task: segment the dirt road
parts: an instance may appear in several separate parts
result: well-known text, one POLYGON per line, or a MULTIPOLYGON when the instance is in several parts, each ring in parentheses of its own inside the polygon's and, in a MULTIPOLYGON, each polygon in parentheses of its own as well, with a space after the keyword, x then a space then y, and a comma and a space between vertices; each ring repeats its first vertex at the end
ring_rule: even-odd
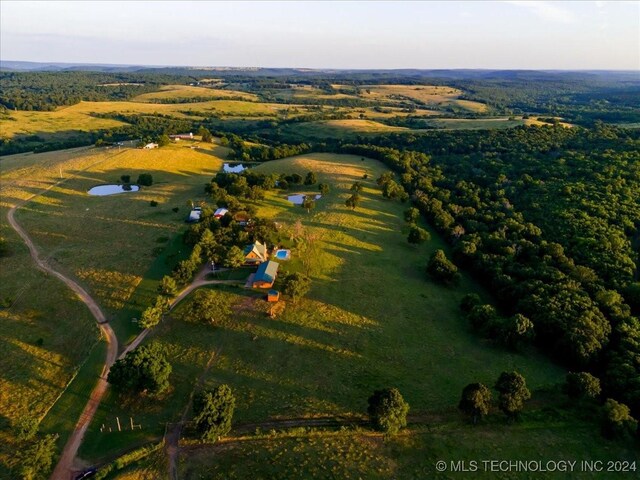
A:
POLYGON ((107 388, 106 378, 109 368, 117 358, 118 344, 115 334, 95 300, 77 283, 72 279, 57 271, 48 264, 46 260, 42 260, 33 242, 26 232, 15 220, 15 212, 20 206, 64 181, 63 180, 38 193, 33 195, 20 204, 10 209, 7 215, 7 220, 11 226, 27 245, 31 256, 37 267, 47 273, 56 277, 76 293, 82 302, 86 304, 99 326, 108 343, 107 355, 101 376, 93 390, 87 403, 75 427, 64 448, 59 461, 51 477, 52 480, 68 480, 71 476, 76 455, 85 433, 96 411, 107 388))

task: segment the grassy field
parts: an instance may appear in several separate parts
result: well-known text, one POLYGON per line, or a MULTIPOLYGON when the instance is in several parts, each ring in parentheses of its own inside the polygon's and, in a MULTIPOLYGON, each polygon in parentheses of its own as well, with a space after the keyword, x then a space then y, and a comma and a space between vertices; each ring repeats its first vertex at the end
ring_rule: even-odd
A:
MULTIPOLYGON (((173 366, 172 391, 161 401, 136 401, 124 404, 116 395, 109 393, 88 433, 80 456, 92 460, 115 454, 127 445, 138 445, 160 437, 167 423, 178 420, 198 377, 209 387, 223 382, 231 385, 238 398, 236 420, 238 424, 281 418, 332 415, 362 416, 366 410, 366 399, 374 389, 390 385, 399 387, 415 413, 426 413, 455 405, 462 387, 472 381, 493 382, 503 369, 520 370, 534 389, 561 382, 563 371, 534 353, 516 354, 486 344, 471 332, 459 312, 458 303, 464 294, 479 288, 466 276, 458 289, 445 288, 427 281, 423 269, 431 250, 445 247, 437 237, 419 248, 407 244, 400 212, 407 206, 383 199, 373 180, 385 169, 379 162, 348 155, 315 154, 268 162, 255 169, 264 172, 317 172, 318 181, 331 184, 331 193, 317 202, 317 208, 311 215, 289 203, 283 193, 271 193, 259 206, 260 214, 282 222, 284 231, 299 220, 317 239, 311 252, 304 253, 293 247, 293 259, 281 266, 288 271, 304 270, 313 277, 313 288, 307 297, 295 304, 288 302, 284 314, 277 320, 268 319, 263 294, 236 288, 218 289, 231 305, 234 313, 214 327, 181 321, 182 304, 148 339, 163 344, 173 366), (134 418, 144 430, 100 433, 99 426, 113 424, 115 416, 134 418), (364 181, 363 204, 353 212, 343 204, 354 181, 364 181), (301 261, 303 254, 314 257, 310 263, 301 261)), ((316 191, 315 187, 304 187, 299 193, 316 191)), ((282 244, 289 244, 286 232, 282 244)))
POLYGON ((34 268, 27 249, 6 222, 6 210, 63 178, 64 182, 19 208, 15 217, 34 240, 41 254, 58 268, 76 278, 100 303, 123 343, 140 330, 130 322, 154 295, 157 282, 180 257, 182 248, 179 236, 188 210, 186 201, 204 199, 204 185, 221 166, 227 150, 221 147, 201 144, 197 150, 175 145, 156 150, 85 148, 39 154, 25 154, 3 157, 0 162, 2 172, 1 235, 8 240, 11 256, 2 259, 0 273, 0 299, 6 299, 11 308, 0 308, 0 339, 4 347, 0 367, 4 373, 0 379, 0 463, 10 465, 12 442, 9 425, 20 417, 30 415, 42 420, 42 431, 61 433, 61 441, 75 422, 99 373, 94 367, 104 361, 103 343, 94 348, 100 334, 85 306, 58 281, 34 268), (109 197, 90 197, 85 192, 93 185, 118 181, 121 174, 130 174, 134 181, 141 172, 152 173, 155 184, 138 192, 109 197), (83 367, 73 382, 66 388, 82 363, 83 367), (150 207, 150 199, 159 202, 158 207, 150 207))
POLYGON ((474 427, 464 423, 454 413, 446 424, 436 421, 427 427, 412 426, 398 436, 385 440, 380 436, 366 432, 307 432, 299 430, 284 434, 272 434, 262 438, 225 442, 213 447, 185 449, 180 466, 181 479, 190 480, 205 478, 209 480, 241 480, 247 478, 277 480, 290 478, 339 479, 410 479, 437 478, 441 479, 472 478, 501 479, 526 478, 546 479, 569 478, 623 478, 624 474, 603 472, 588 474, 530 473, 498 472, 484 471, 483 460, 568 460, 572 461, 593 460, 640 460, 638 452, 613 442, 603 443, 593 423, 568 412, 557 410, 552 413, 533 412, 523 418, 521 423, 507 426, 502 418, 492 419, 485 424, 474 427), (475 472, 451 472, 451 461, 477 462, 479 470, 475 472), (437 461, 445 461, 448 468, 444 473, 436 469, 437 461))
POLYGON ((488 111, 487 105, 479 102, 464 100, 458 98, 464 93, 460 90, 452 87, 444 86, 414 85, 365 85, 360 87, 361 94, 362 98, 379 100, 384 99, 395 99, 405 97, 434 106, 455 106, 461 109, 475 113, 484 113, 488 111))
MULTIPOLYGON (((346 139, 361 135, 371 135, 395 132, 411 134, 423 132, 430 128, 453 130, 486 129, 511 128, 523 125, 532 125, 541 126, 549 125, 534 118, 526 119, 519 117, 512 118, 508 117, 467 119, 463 118, 437 118, 436 112, 431 112, 435 117, 423 121, 425 129, 391 126, 374 120, 362 119, 329 120, 291 124, 280 127, 281 132, 288 137, 301 141, 322 138, 337 138, 346 139)), ((382 114, 377 118, 388 118, 398 114, 386 115, 382 114)), ((372 112, 371 116, 376 118, 376 112, 372 112)), ((564 127, 571 125, 563 123, 564 127)))
POLYGON ((118 153, 98 149, 96 155, 103 161, 83 172, 64 172, 74 176, 60 186, 52 189, 18 211, 17 218, 28 231, 43 253, 51 255, 59 267, 83 282, 99 302, 111 319, 124 308, 152 263, 172 238, 184 229, 184 220, 188 213, 187 200, 205 200, 204 185, 221 167, 226 151, 223 147, 202 145, 194 150, 184 142, 155 150, 125 149, 118 153), (90 196, 85 193, 93 186, 106 183, 117 183, 121 175, 129 174, 134 182, 139 173, 151 173, 155 183, 150 187, 142 187, 140 191, 105 197, 90 196), (159 204, 155 207, 150 206, 151 200, 159 204))
POLYGON ((213 114, 224 116, 276 116, 279 111, 287 109, 291 105, 260 103, 249 101, 227 100, 213 100, 194 103, 160 104, 130 101, 114 102, 81 102, 73 106, 63 107, 51 112, 29 111, 11 111, 9 118, 0 120, 3 138, 11 138, 17 135, 50 134, 72 133, 76 131, 91 131, 122 126, 124 122, 96 117, 95 114, 117 113, 130 115, 141 114, 156 114, 169 115, 179 118, 190 118, 199 114, 204 117, 213 114))
POLYGON ((161 88, 160 91, 143 94, 133 98, 132 101, 139 102, 150 102, 162 100, 183 99, 198 99, 202 100, 228 98, 240 98, 250 101, 258 101, 258 96, 245 92, 234 90, 228 90, 216 88, 207 88, 198 86, 182 85, 168 85, 161 88))
POLYGON ((373 120, 359 119, 345 119, 341 120, 329 120, 291 124, 283 126, 279 129, 287 136, 301 140, 312 140, 315 138, 347 138, 365 134, 377 134, 391 132, 411 132, 409 128, 390 126, 373 120))

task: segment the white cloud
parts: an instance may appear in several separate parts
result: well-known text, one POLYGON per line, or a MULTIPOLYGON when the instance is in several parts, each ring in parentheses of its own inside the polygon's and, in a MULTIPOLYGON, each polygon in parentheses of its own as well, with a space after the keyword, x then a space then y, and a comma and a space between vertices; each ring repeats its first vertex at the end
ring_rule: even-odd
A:
POLYGON ((553 2, 547 1, 540 1, 508 0, 505 3, 521 7, 526 8, 545 20, 561 23, 573 23, 576 19, 572 13, 553 2))

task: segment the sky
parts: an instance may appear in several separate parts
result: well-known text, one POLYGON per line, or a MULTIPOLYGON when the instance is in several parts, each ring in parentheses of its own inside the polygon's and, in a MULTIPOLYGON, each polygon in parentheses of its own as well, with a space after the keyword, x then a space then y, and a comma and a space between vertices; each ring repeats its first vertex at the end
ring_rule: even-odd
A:
POLYGON ((456 68, 517 69, 601 69, 640 70, 640 2, 592 1, 407 1, 286 1, 282 2, 134 1, 56 1, 36 2, 0 0, 0 59, 25 61, 154 65, 374 69, 414 68, 425 69, 456 68))

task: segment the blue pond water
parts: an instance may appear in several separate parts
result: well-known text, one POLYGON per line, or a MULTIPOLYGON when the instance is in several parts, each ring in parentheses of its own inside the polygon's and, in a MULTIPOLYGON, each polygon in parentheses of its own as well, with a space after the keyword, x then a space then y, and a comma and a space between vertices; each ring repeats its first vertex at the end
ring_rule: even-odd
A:
POLYGON ((224 163, 223 166, 223 172, 228 173, 239 173, 251 167, 241 164, 234 164, 224 163))
POLYGON ((110 185, 100 185, 92 187, 88 192, 89 195, 102 196, 112 195, 117 194, 131 192, 135 192, 139 190, 139 185, 130 185, 112 184, 110 185))
MULTIPOLYGON (((301 194, 293 194, 295 195, 290 195, 287 197, 288 201, 296 205, 302 205, 304 201, 304 200, 307 195, 301 194)), ((314 196, 314 200, 317 200, 321 198, 321 194, 317 194, 314 196)))

